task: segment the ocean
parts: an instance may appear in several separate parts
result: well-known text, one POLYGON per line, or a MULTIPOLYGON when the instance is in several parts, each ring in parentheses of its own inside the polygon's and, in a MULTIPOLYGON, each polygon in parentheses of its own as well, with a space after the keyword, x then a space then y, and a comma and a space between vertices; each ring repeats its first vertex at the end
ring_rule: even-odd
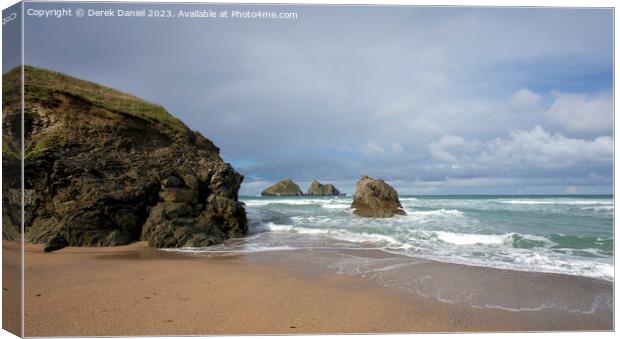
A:
POLYGON ((613 301, 610 285, 614 279, 613 244, 613 196, 412 196, 404 195, 399 198, 408 215, 382 219, 364 218, 354 215, 350 208, 352 196, 324 197, 269 197, 243 196, 239 199, 245 203, 249 221, 249 234, 244 239, 234 239, 223 244, 204 248, 184 248, 174 250, 200 256, 238 256, 253 257, 268 254, 270 259, 288 262, 312 262, 343 274, 367 276, 385 286, 395 287, 447 302, 464 302, 475 307, 493 307, 511 310, 531 310, 555 308, 584 313, 611 309, 613 301), (579 280, 570 280, 562 287, 554 287, 557 282, 537 273, 556 273, 599 280, 585 285, 579 280), (418 265, 422 260, 458 264, 449 274, 445 267, 439 270, 418 265), (460 270, 458 267, 496 268, 501 270, 460 270), (489 293, 489 289, 503 291, 500 296, 489 293), (460 277, 461 281, 451 281, 450 274, 460 277), (510 285, 510 296, 505 287, 510 285))
POLYGON ((267 197, 243 196, 239 199, 246 204, 249 221, 249 235, 241 242, 208 248, 187 250, 212 253, 240 253, 302 249, 375 249, 403 256, 430 259, 445 262, 477 266, 539 272, 551 272, 590 277, 613 281, 613 218, 614 202, 612 196, 405 196, 399 198, 408 215, 382 219, 361 218, 353 214, 350 208, 352 196, 326 197, 267 197))

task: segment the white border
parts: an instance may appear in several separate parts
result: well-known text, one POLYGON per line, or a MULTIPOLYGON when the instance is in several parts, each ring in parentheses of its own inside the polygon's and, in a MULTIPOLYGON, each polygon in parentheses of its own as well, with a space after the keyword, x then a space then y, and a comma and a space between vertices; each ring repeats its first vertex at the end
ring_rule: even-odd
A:
MULTIPOLYGON (((605 0, 521 0, 517 1, 511 0, 498 1, 488 0, 415 0, 411 1, 403 0, 377 0, 373 1, 365 0, 291 0, 287 1, 275 0, 233 1, 228 0, 210 1, 152 0, 148 1, 140 0, 127 1, 137 3, 142 2, 213 3, 233 4, 237 3, 258 4, 290 4, 345 5, 410 5, 433 6, 457 6, 520 7, 549 7, 553 6, 562 7, 596 7, 615 8, 617 1, 605 0)), ((485 337, 490 338, 500 335, 506 338, 587 338, 591 337, 604 338, 613 338, 617 335, 612 332, 546 332, 541 333, 502 333, 440 334, 400 334, 376 335, 372 338, 448 338, 474 338, 485 337)), ((614 104, 617 93, 615 85, 617 57, 614 46, 614 104)), ((8 332, 0 330, 0 339, 16 337, 8 332)), ((616 21, 614 12, 614 45, 615 47, 618 38, 616 21)), ((312 337, 331 339, 343 337, 334 335, 317 335, 312 337)), ((14 0, 10 0, 2 5, 3 9, 19 2, 14 0)), ((348 335, 347 338, 353 338, 357 339, 368 338, 367 335, 348 335)), ((91 1, 66 0, 57 2, 107 2, 105 1, 91 1)), ((618 129, 620 123, 614 118, 614 132, 618 129)), ((614 241, 614 254, 618 254, 618 242, 614 241)), ((618 312, 614 312, 614 319, 617 326, 619 318, 618 312)), ((252 339, 256 336, 236 336, 235 338, 252 339)), ((616 186, 614 181, 614 198, 620 191, 616 186)), ((263 338, 275 339, 283 336, 260 336, 263 338)), ((617 167, 614 160, 614 180, 617 176, 617 167)), ((614 210, 614 221, 618 215, 618 209, 614 210)), ((614 282, 614 297, 617 293, 617 286, 614 282)), ((22 17, 22 39, 24 38, 23 29, 24 21, 22 17)), ((614 137, 614 151, 617 145, 617 141, 614 137)), ((22 293, 23 291, 23 269, 22 271, 22 293)), ((28 0, 25 2, 46 2, 28 0)), ((24 313, 22 307, 22 327, 24 313)), ((188 338, 186 337, 165 337, 169 338, 188 338)), ((144 338, 162 338, 160 337, 140 337, 144 338)), ((23 58, 23 44, 22 40, 22 60, 23 58)), ((22 268, 23 266, 23 252, 22 254, 22 268)))

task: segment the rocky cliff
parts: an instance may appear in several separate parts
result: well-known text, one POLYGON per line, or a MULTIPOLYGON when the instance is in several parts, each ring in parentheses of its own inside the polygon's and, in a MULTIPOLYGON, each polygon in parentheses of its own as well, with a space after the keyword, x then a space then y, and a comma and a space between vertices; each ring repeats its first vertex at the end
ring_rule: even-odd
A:
POLYGON ((286 178, 264 190, 261 194, 263 196, 302 196, 303 194, 300 188, 295 182, 288 178, 286 178))
MULTIPOLYGON (((64 246, 104 246, 125 244, 138 240, 145 240, 155 247, 205 246, 218 243, 228 238, 242 236, 248 231, 244 205, 238 201, 238 190, 244 178, 220 158, 218 148, 199 133, 191 130, 161 107, 128 94, 52 71, 25 66, 25 125, 25 236, 27 241, 47 244, 50 251, 64 246)), ((3 90, 3 117, 10 120, 19 110, 19 87, 11 86, 3 90)), ((3 75, 3 82, 10 84, 20 75, 19 68, 3 75)), ((18 145, 8 143, 8 153, 18 150, 18 145)), ((3 134, 15 133, 3 124, 3 134)))

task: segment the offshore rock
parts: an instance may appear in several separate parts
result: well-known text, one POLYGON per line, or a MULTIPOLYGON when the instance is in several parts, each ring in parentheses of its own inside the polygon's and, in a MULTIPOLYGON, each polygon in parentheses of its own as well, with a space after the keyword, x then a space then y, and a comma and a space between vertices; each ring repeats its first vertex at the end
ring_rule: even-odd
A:
POLYGON ((289 178, 285 178, 285 179, 271 186, 264 190, 261 194, 263 196, 302 196, 303 194, 299 186, 289 178))
POLYGON ((307 191, 307 195, 314 196, 339 196, 340 192, 334 185, 330 184, 322 184, 316 180, 313 180, 307 191))
POLYGON ((356 184, 355 193, 351 207, 356 215, 365 217, 382 218, 391 217, 395 215, 406 215, 399 200, 397 191, 383 180, 376 180, 368 176, 363 176, 356 184))

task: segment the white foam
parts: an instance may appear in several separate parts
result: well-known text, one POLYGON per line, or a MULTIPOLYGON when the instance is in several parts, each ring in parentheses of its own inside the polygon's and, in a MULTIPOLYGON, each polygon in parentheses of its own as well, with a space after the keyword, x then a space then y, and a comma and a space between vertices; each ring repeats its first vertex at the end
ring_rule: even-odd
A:
POLYGON ((596 206, 582 207, 583 210, 602 211, 612 211, 614 210, 614 206, 612 205, 604 205, 602 206, 596 206))
MULTIPOLYGON (((545 237, 541 236, 526 234, 518 234, 518 236, 523 237, 521 238, 534 241, 538 241, 547 243, 552 245, 556 245, 556 243, 550 240, 545 237)), ((514 233, 511 235, 515 235, 514 233)))
POLYGON ((420 261, 415 261, 413 262, 399 263, 383 267, 375 269, 372 271, 377 272, 388 271, 404 267, 409 266, 420 264, 423 263, 420 261))
POLYGON ((274 232, 291 232, 303 234, 327 234, 331 231, 327 229, 317 229, 301 227, 297 227, 292 225, 284 225, 276 224, 269 222, 264 224, 264 229, 274 232))
POLYGON ((545 199, 535 200, 522 200, 502 200, 498 202, 508 204, 534 205, 613 205, 613 202, 608 200, 549 200, 545 199))
POLYGON ((352 207, 349 205, 351 204, 322 204, 321 206, 322 208, 333 209, 344 209, 352 207))
POLYGON ((453 244, 458 245, 470 245, 479 244, 490 245, 503 244, 507 242, 512 241, 513 234, 493 235, 476 234, 456 233, 441 231, 435 231, 437 238, 444 242, 453 244))
POLYGON ((433 216, 462 216, 465 214, 464 213, 458 210, 454 209, 448 209, 450 210, 442 209, 438 209, 440 210, 420 211, 406 211, 408 215, 413 216, 426 216, 424 217, 433 216))
POLYGON ((588 260, 578 260, 574 258, 567 258, 559 256, 554 253, 549 251, 540 253, 520 251, 515 250, 510 253, 513 262, 510 268, 530 271, 534 271, 560 273, 590 277, 614 281, 614 266, 610 263, 595 262, 588 260))
POLYGON ((301 249, 297 247, 285 246, 259 246, 251 245, 238 248, 229 248, 231 249, 223 248, 201 248, 189 247, 176 249, 176 251, 182 252, 186 252, 198 254, 202 253, 223 254, 229 253, 233 254, 240 253, 255 253, 262 252, 285 251, 291 251, 301 249))
POLYGON ((406 249, 413 247, 409 244, 406 244, 386 235, 362 232, 356 233, 341 229, 325 229, 311 228, 292 225, 280 225, 269 222, 263 225, 263 229, 275 232, 282 232, 302 234, 327 236, 334 239, 348 242, 373 245, 373 244, 406 249))
POLYGON ((609 303, 612 297, 608 295, 597 295, 594 299, 589 309, 570 308, 548 301, 541 304, 537 307, 511 307, 507 306, 486 304, 482 306, 475 305, 471 305, 471 307, 476 308, 481 308, 498 309, 511 312, 533 311, 537 311, 545 309, 561 309, 568 312, 572 313, 587 314, 592 314, 596 312, 598 308, 603 308, 611 306, 609 303))
POLYGON ((277 204, 282 205, 322 205, 330 202, 329 200, 309 199, 305 199, 302 198, 298 199, 275 199, 253 200, 248 200, 242 201, 245 205, 250 207, 261 206, 273 205, 277 204))

